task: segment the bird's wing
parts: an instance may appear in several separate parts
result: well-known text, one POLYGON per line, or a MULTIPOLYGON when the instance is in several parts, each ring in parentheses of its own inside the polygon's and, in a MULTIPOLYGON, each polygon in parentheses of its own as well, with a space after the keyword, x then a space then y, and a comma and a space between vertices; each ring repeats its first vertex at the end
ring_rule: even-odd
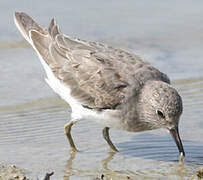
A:
POLYGON ((124 80, 120 74, 119 69, 115 65, 117 60, 117 56, 112 53, 112 49, 110 50, 100 44, 94 43, 90 43, 79 40, 74 40, 70 38, 59 33, 55 35, 56 30, 54 29, 57 27, 55 23, 51 23, 49 28, 49 32, 53 40, 50 47, 50 52, 52 56, 60 67, 56 73, 56 77, 63 83, 72 89, 71 95, 79 101, 84 105, 91 108, 104 109, 114 109, 117 105, 121 103, 125 93, 125 89, 129 84, 124 80))
MULTIPOLYGON (((134 63, 134 61, 130 54, 118 49, 111 48, 98 43, 84 41, 76 39, 72 39, 60 33, 57 24, 53 18, 48 29, 48 30, 42 28, 25 13, 15 13, 15 21, 22 34, 40 55, 51 69, 54 74, 63 84, 71 89, 71 95, 82 104, 90 108, 103 109, 114 109, 119 104, 120 104, 125 96, 125 89, 130 86, 130 76, 127 81, 125 72, 132 71, 130 63, 134 63), (129 55, 128 63, 123 59, 129 55)), ((139 63, 142 63, 141 59, 139 63)))

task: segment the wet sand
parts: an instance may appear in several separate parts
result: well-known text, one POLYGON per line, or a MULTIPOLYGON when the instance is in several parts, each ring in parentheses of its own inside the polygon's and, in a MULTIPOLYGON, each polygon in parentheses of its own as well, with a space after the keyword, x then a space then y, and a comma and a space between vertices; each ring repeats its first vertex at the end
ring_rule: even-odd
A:
MULTIPOLYGON (((28 177, 26 177, 26 173, 25 169, 20 168, 15 166, 16 165, 0 165, 0 180, 32 180, 28 177)), ((46 173, 46 174, 43 179, 44 180, 50 180, 50 177, 55 173, 53 172, 49 173, 46 173)), ((37 180, 39 180, 38 177, 37 180)))
POLYGON ((25 175, 25 170, 17 167, 14 165, 4 166, 6 165, 0 165, 0 180, 32 180, 28 178, 25 175))
MULTIPOLYGON (((26 174, 25 169, 20 168, 15 166, 16 165, 0 165, 0 180, 35 180, 33 179, 28 178, 30 177, 26 177, 26 174)), ((128 175, 124 176, 117 176, 115 177, 111 175, 107 174, 101 174, 91 178, 89 179, 94 180, 110 180, 115 179, 113 180, 126 179, 135 179, 128 175)), ((202 180, 203 178, 203 168, 199 168, 199 170, 197 170, 194 174, 193 173, 189 179, 190 180, 202 180)), ((50 172, 52 173, 46 173, 46 174, 43 179, 44 180, 51 180, 53 175, 54 175, 54 172, 50 172)), ((146 177, 141 177, 141 179, 146 179, 146 177)), ((82 174, 79 175, 82 177, 82 174)), ((65 175, 64 178, 65 179, 66 179, 65 175)), ((69 178, 70 177, 66 178, 69 179, 69 178)), ((137 176, 136 179, 138 179, 137 176)), ((39 180, 39 178, 36 179, 39 180)))

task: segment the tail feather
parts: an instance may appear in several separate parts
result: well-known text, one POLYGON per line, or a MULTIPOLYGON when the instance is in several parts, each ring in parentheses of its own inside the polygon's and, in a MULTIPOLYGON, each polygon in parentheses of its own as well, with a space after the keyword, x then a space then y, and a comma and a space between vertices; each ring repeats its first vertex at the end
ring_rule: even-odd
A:
POLYGON ((56 23, 55 19, 53 18, 51 21, 51 22, 48 29, 49 34, 53 40, 55 40, 57 35, 60 34, 59 28, 57 24, 56 23))
POLYGON ((37 24, 31 17, 26 14, 22 12, 21 13, 17 12, 15 12, 14 15, 14 20, 16 25, 23 36, 32 46, 31 38, 30 40, 29 32, 32 30, 34 30, 41 33, 42 34, 47 35, 48 33, 49 32, 45 29, 44 29, 37 24))
POLYGON ((29 33, 29 38, 30 36, 31 43, 33 47, 37 52, 39 56, 41 56, 44 61, 49 65, 53 63, 54 61, 50 54, 49 49, 51 42, 51 38, 46 35, 44 35, 39 32, 35 30, 31 30, 29 33))
POLYGON ((54 19, 52 19, 48 29, 44 29, 37 24, 31 17, 26 14, 22 12, 21 13, 17 12, 14 15, 14 20, 17 27, 25 39, 31 44, 38 54, 41 60, 43 59, 48 65, 53 64, 57 64, 52 56, 50 51, 50 47, 52 47, 52 44, 55 43, 55 39, 56 37, 59 33, 59 29, 54 19))

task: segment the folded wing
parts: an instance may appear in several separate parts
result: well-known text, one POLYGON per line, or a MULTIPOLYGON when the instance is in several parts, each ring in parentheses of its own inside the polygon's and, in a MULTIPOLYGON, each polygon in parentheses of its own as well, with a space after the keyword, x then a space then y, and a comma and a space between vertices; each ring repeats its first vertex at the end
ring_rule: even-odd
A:
MULTIPOLYGON (((72 39, 60 33, 57 24, 53 18, 48 29, 48 30, 42 28, 36 23, 29 16, 24 13, 15 13, 15 21, 20 31, 28 42, 29 42, 41 57, 48 66, 54 74, 57 79, 71 90, 71 96, 79 101, 84 106, 95 109, 113 109, 122 102, 125 96, 126 88, 128 89, 131 76, 130 75, 127 84, 126 78, 123 73, 124 69, 129 67, 123 59, 123 56, 130 55, 126 52, 108 47, 98 43, 84 41, 76 39, 72 39)), ((140 59, 139 63, 143 63, 140 59)))

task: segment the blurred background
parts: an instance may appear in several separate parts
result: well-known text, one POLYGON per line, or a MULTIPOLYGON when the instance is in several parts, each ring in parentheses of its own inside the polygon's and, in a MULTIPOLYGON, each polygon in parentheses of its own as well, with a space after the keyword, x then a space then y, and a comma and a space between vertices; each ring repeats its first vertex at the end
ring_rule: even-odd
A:
POLYGON ((39 0, 8 0, 0 2, 0 65, 1 69, 0 84, 0 162, 4 164, 15 164, 25 168, 28 174, 34 178, 42 176, 45 172, 53 170, 55 174, 52 179, 91 179, 103 173, 109 178, 122 179, 127 177, 146 179, 170 177, 172 179, 178 178, 187 179, 203 164, 203 124, 202 120, 203 114, 203 32, 203 0, 191 1, 187 0, 183 1, 141 0, 129 0, 125 1, 117 0, 105 0, 101 1, 89 0, 61 0, 57 1, 39 0), (69 146, 63 131, 63 127, 70 117, 70 109, 48 86, 43 79, 45 75, 41 65, 34 51, 25 41, 14 24, 13 15, 14 11, 26 12, 42 26, 47 27, 54 16, 62 32, 70 36, 92 41, 97 41, 130 51, 139 55, 152 64, 171 78, 173 86, 178 89, 183 99, 184 105, 184 112, 180 122, 180 131, 186 153, 186 163, 184 168, 177 168, 178 151, 170 136, 163 130, 159 130, 141 133, 131 133, 112 130, 112 139, 122 152, 116 154, 108 153, 108 148, 101 135, 102 127, 91 122, 79 122, 73 129, 73 135, 76 143, 83 152, 71 155, 69 146))

